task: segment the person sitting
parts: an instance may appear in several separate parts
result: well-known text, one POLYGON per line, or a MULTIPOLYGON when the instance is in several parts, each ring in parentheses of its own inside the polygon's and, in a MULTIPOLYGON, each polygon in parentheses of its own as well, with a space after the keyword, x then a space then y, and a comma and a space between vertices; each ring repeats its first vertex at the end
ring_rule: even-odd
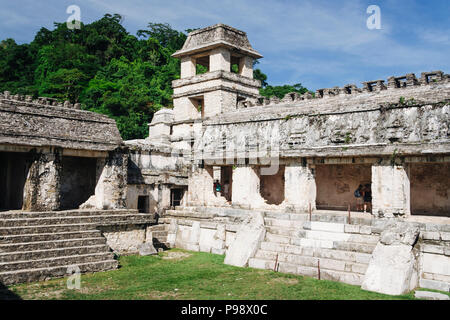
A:
POLYGON ((371 207, 372 203, 371 186, 370 184, 366 184, 364 188, 363 198, 364 200, 364 213, 369 212, 371 212, 371 207))

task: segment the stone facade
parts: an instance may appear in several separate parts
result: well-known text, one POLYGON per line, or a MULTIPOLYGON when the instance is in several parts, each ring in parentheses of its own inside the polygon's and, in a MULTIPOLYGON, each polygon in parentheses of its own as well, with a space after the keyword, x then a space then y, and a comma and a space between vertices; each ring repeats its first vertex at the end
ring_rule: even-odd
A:
MULTIPOLYGON (((370 290, 392 294, 401 294, 420 286, 428 288, 448 288, 448 243, 446 239, 449 225, 448 194, 450 143, 448 137, 450 102, 450 76, 440 71, 422 73, 419 79, 413 74, 381 80, 364 82, 362 89, 354 85, 319 90, 314 94, 289 93, 283 99, 262 97, 258 95, 259 82, 253 79, 252 62, 261 57, 251 46, 244 33, 224 25, 216 25, 190 33, 183 48, 173 55, 181 60, 181 78, 173 82, 174 94, 174 109, 159 111, 150 125, 150 137, 147 141, 125 142, 136 147, 135 165, 144 173, 147 165, 143 160, 149 151, 148 162, 156 162, 157 153, 167 155, 164 162, 170 169, 153 166, 151 171, 154 177, 173 176, 182 171, 185 178, 180 184, 188 187, 181 204, 164 211, 159 221, 168 231, 167 241, 172 246, 191 250, 225 254, 225 262, 234 265, 255 267, 324 278, 359 285, 370 290), (354 191, 359 185, 370 186, 372 194, 368 213, 358 213, 354 191), (206 66, 208 73, 196 74, 196 64, 206 66), (229 191, 216 191, 214 186, 217 181, 229 191), (427 194, 427 200, 420 200, 417 194, 427 194), (238 73, 233 72, 231 65, 238 65, 238 73)), ((151 179, 144 174, 148 192, 154 195, 151 179)))

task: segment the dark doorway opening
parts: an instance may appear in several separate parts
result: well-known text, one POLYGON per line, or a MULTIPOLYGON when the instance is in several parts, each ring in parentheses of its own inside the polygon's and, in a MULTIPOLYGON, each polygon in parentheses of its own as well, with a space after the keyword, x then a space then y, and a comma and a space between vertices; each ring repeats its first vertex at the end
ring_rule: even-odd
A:
POLYGON ((87 201, 91 195, 95 194, 96 178, 96 158, 66 157, 62 157, 62 164, 61 189, 61 196, 60 201, 62 210, 78 209, 80 205, 87 201))
POLYGON ((138 196, 138 209, 139 213, 149 213, 149 196, 138 196))
POLYGON ((180 188, 174 188, 176 189, 171 189, 170 202, 170 206, 173 208, 177 207, 175 206, 180 206, 181 204, 184 192, 184 190, 180 188))
POLYGON ((30 164, 28 154, 24 153, 4 152, 0 152, 0 210, 18 210, 22 209, 24 188, 28 173, 30 164))

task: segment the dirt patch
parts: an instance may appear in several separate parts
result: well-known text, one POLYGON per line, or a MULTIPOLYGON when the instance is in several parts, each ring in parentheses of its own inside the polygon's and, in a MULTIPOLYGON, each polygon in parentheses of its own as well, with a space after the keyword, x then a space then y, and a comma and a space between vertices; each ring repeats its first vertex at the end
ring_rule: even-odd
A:
POLYGON ((188 253, 182 252, 168 252, 167 255, 162 256, 162 259, 167 260, 179 260, 187 258, 193 255, 188 253))

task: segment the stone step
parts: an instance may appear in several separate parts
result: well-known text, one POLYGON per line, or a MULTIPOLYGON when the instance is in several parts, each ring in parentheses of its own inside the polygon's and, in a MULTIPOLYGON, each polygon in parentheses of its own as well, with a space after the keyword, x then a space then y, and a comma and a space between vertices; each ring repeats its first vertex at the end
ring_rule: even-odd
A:
MULTIPOLYGON (((64 265, 62 266, 48 267, 4 272, 0 272, 0 282, 6 285, 13 285, 11 284, 48 280, 46 279, 53 278, 71 276, 68 272, 69 265, 64 265)), ((116 260, 108 259, 106 260, 76 264, 81 273, 87 273, 111 270, 118 268, 118 263, 116 260)))
POLYGON ((359 263, 341 260, 326 258, 284 253, 279 253, 271 251, 258 250, 254 258, 276 261, 277 257, 279 262, 285 262, 292 263, 298 265, 310 267, 316 267, 318 264, 319 260, 321 268, 332 270, 358 273, 364 275, 367 269, 368 264, 359 263))
POLYGON ((38 218, 8 219, 0 219, 0 228, 9 227, 36 226, 50 225, 63 224, 98 223, 102 223, 109 220, 122 221, 131 222, 137 220, 150 218, 150 220, 154 218, 144 214, 123 214, 119 215, 118 214, 114 215, 86 216, 75 216, 53 217, 38 218))
POLYGON ((96 238, 101 236, 101 231, 97 230, 85 230, 87 231, 66 232, 48 233, 30 234, 16 235, 0 236, 0 244, 24 243, 28 242, 49 241, 53 241, 75 239, 96 238))
POLYGON ((266 233, 265 240, 267 242, 271 242, 281 244, 288 244, 303 247, 319 248, 330 249, 336 249, 346 251, 350 251, 368 253, 372 253, 376 245, 376 244, 353 242, 348 240, 344 241, 336 241, 319 239, 303 238, 297 238, 275 235, 270 233, 266 233))
MULTIPOLYGON (((313 212, 311 217, 311 221, 333 223, 348 224, 349 222, 348 216, 345 214, 329 214, 313 212)), ((264 217, 267 218, 279 220, 292 220, 308 222, 310 221, 310 217, 309 214, 297 213, 268 212, 267 212, 264 212, 264 217)), ((367 218, 363 217, 359 217, 351 216, 351 224, 371 226, 372 222, 372 217, 368 214, 367 218)))
POLYGON ((419 284, 420 288, 428 289, 437 290, 445 292, 450 292, 450 283, 448 282, 441 281, 435 280, 433 280, 422 278, 419 280, 419 284))
POLYGON ((154 238, 157 238, 167 236, 168 232, 166 231, 153 231, 152 229, 152 234, 154 238))
POLYGON ((0 212, 0 220, 7 219, 18 219, 41 218, 51 218, 73 216, 71 217, 82 216, 91 216, 114 215, 135 214, 139 214, 138 210, 130 209, 119 209, 115 210, 72 210, 62 211, 40 212, 14 211, 0 212))
POLYGON ((376 244, 357 243, 355 242, 335 242, 334 245, 334 249, 340 250, 344 251, 357 252, 372 254, 376 246, 376 244))
POLYGON ((0 244, 0 253, 23 251, 44 250, 61 248, 86 246, 106 244, 106 239, 103 237, 96 237, 94 238, 68 239, 47 241, 41 241, 27 242, 7 244, 0 244))
MULTIPOLYGON (((364 277, 364 275, 356 273, 326 269, 321 267, 320 270, 320 275, 321 279, 341 282, 353 285, 361 285, 364 277)), ((317 278, 319 272, 317 266, 314 267, 298 265, 294 263, 284 262, 279 262, 278 268, 278 272, 300 275, 317 278)), ((252 268, 274 270, 275 261, 263 259, 255 258, 251 258, 249 261, 249 267, 252 268)))
POLYGON ((66 256, 61 256, 45 258, 33 260, 13 261, 0 263, 0 273, 10 271, 17 271, 17 270, 54 267, 68 265, 76 265, 89 262, 95 262, 99 261, 112 260, 114 256, 111 252, 101 252, 82 254, 78 254, 66 256))
POLYGON ((288 237, 303 237, 306 235, 306 231, 302 229, 297 229, 287 228, 275 226, 266 226, 266 231, 271 234, 276 235, 288 237))
POLYGON ((323 231, 306 231, 305 239, 325 240, 336 241, 341 242, 339 241, 352 242, 372 244, 377 244, 379 240, 379 236, 375 235, 352 234, 348 233, 342 233, 323 231))
POLYGON ((364 264, 368 264, 371 257, 371 253, 354 252, 331 249, 304 247, 288 244, 281 244, 269 242, 261 242, 260 247, 261 250, 274 252, 275 253, 293 254, 318 258, 326 258, 330 259, 339 260, 364 264))
POLYGON ((154 225, 150 227, 151 230, 155 232, 158 231, 166 231, 168 230, 168 226, 164 224, 157 224, 159 225, 154 225))
POLYGON ((303 228, 303 225, 308 222, 306 221, 294 220, 290 220, 271 218, 264 218, 265 226, 283 227, 293 229, 298 229, 303 228))
POLYGON ((344 233, 338 233, 322 231, 312 231, 302 230, 298 231, 294 230, 276 230, 277 234, 271 233, 272 229, 268 229, 266 233, 266 240, 279 243, 289 243, 293 244, 304 243, 298 245, 306 245, 310 242, 314 247, 321 243, 328 247, 334 242, 352 242, 356 243, 376 245, 379 240, 379 236, 373 235, 350 234, 344 233))
POLYGON ((9 227, 0 227, 0 236, 13 235, 24 235, 28 234, 49 233, 74 232, 77 231, 85 231, 94 229, 100 226, 119 225, 136 224, 147 224, 152 223, 153 219, 141 219, 129 221, 130 220, 113 221, 105 219, 105 221, 94 223, 67 224, 47 225, 31 226, 9 227))
POLYGON ((99 245, 83 246, 60 248, 47 249, 28 251, 23 251, 4 253, 0 254, 0 263, 7 262, 20 261, 37 260, 47 258, 51 258, 67 256, 87 254, 102 253, 110 253, 110 248, 105 244, 101 244, 99 245))

